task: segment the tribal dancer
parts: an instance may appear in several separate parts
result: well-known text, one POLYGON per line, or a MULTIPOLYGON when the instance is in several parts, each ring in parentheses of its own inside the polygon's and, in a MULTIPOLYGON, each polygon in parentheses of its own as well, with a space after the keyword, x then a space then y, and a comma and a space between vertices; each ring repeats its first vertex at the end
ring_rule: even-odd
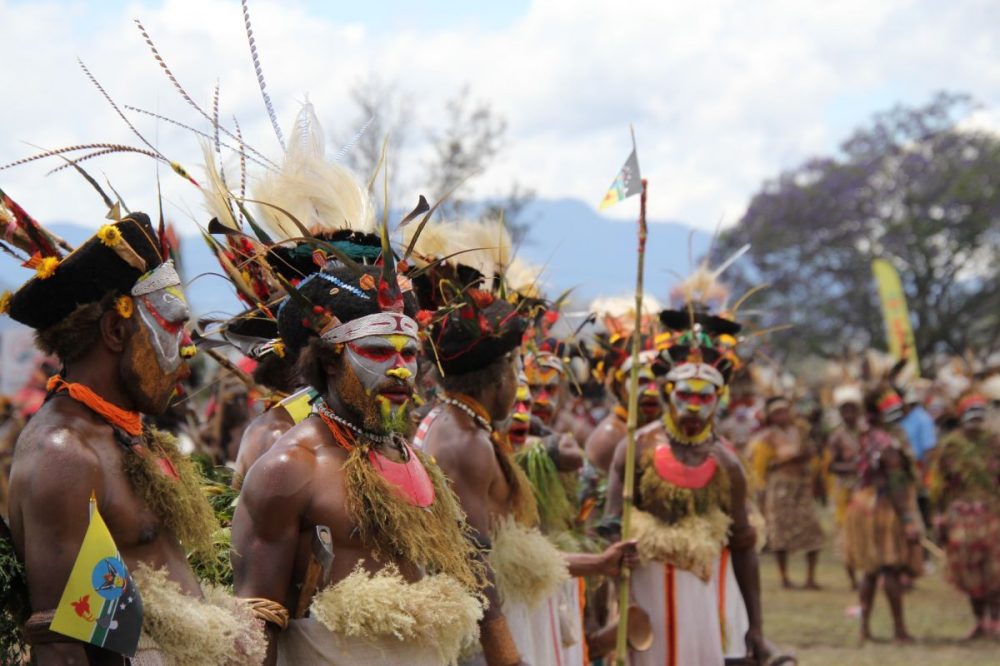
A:
POLYGON ((418 350, 415 303, 408 279, 396 274, 391 250, 383 258, 381 267, 335 266, 303 280, 289 297, 304 309, 299 325, 310 336, 298 363, 309 383, 321 397, 312 415, 292 428, 252 467, 246 479, 233 524, 233 554, 236 592, 256 606, 268 623, 268 664, 450 664, 476 642, 484 605, 480 595, 481 573, 459 504, 438 467, 406 442, 418 350))
MULTIPOLYGON (((25 630, 38 663, 122 663, 123 657, 54 633, 48 628, 88 526, 88 498, 96 495, 96 503, 144 599, 143 635, 133 664, 257 664, 264 653, 258 625, 246 608, 214 591, 207 602, 185 557, 185 551, 209 551, 216 522, 200 488, 201 478, 192 464, 179 453, 174 437, 144 425, 143 416, 164 413, 177 383, 190 374, 185 360, 193 351, 185 327, 190 313, 178 276, 147 216, 139 212, 102 226, 95 236, 64 257, 50 236, 18 208, 12 233, 28 232, 33 240, 25 247, 38 273, 5 302, 12 318, 35 329, 38 346, 59 357, 63 369, 49 380, 47 401, 22 432, 16 450, 11 478, 11 529, 17 552, 25 564, 32 613, 25 630)), ((16 206, 6 199, 8 213, 16 206)))
MULTIPOLYGON (((630 663, 636 666, 714 665, 723 663, 724 656, 743 656, 748 652, 762 664, 770 653, 763 638, 755 531, 748 520, 746 477, 737 455, 714 433, 715 413, 727 378, 737 360, 728 347, 717 343, 719 336, 739 333, 740 324, 708 314, 669 310, 661 313, 661 320, 668 329, 678 332, 667 352, 672 370, 666 376, 667 409, 662 420, 647 426, 637 433, 636 509, 632 512, 633 533, 638 539, 642 564, 631 573, 632 600, 649 614, 656 636, 650 651, 630 653, 630 663), (741 595, 746 604, 737 605, 723 601, 741 595)), ((606 518, 612 524, 621 517, 626 446, 618 446, 610 477, 606 518)))
MULTIPOLYGON (((463 506, 487 567, 489 584, 486 589, 489 604, 480 629, 482 653, 470 662, 493 666, 526 663, 537 665, 561 663, 563 642, 557 601, 561 586, 569 577, 593 574, 616 575, 622 562, 634 556, 634 543, 619 544, 599 554, 563 554, 538 531, 539 511, 530 482, 512 456, 510 443, 497 427, 510 417, 517 394, 520 343, 528 322, 510 303, 491 294, 488 284, 502 272, 503 263, 490 254, 469 266, 473 257, 462 255, 463 266, 440 266, 429 275, 426 304, 439 307, 430 317, 431 323, 425 347, 429 357, 435 359, 443 395, 418 428, 417 443, 434 456, 448 476, 463 506), (445 299, 434 300, 435 293, 445 299)), ((426 242, 415 253, 428 262, 452 253, 448 247, 426 242)), ((495 244, 500 235, 497 225, 484 222, 477 231, 495 244)), ((438 229, 431 228, 430 240, 438 237, 438 229)), ((491 247, 475 240, 473 247, 491 247)))
MULTIPOLYGON (((555 432, 571 434, 581 448, 585 443, 594 429, 573 412, 566 367, 559 355, 546 349, 527 351, 524 356, 524 369, 533 398, 533 415, 547 428, 555 432)), ((556 346, 554 343, 545 346, 556 346)))
POLYGON ((857 482, 845 515, 845 535, 848 564, 864 574, 859 589, 862 613, 861 622, 861 641, 871 639, 870 618, 878 581, 881 576, 893 618, 895 639, 900 642, 913 641, 906 629, 903 611, 904 575, 915 576, 920 574, 922 553, 919 541, 922 532, 920 517, 916 505, 916 480, 913 461, 907 444, 893 433, 895 423, 902 414, 902 400, 892 389, 877 389, 866 395, 865 404, 869 427, 858 435, 860 448, 857 482))
POLYGON ((1000 435, 985 428, 987 400, 977 393, 970 393, 959 400, 956 412, 961 426, 941 439, 936 457, 936 468, 932 477, 936 480, 934 492, 940 511, 938 526, 947 554, 948 579, 969 598, 975 617, 975 626, 968 638, 1000 635, 1000 435))
MULTIPOLYGON (((606 476, 611 466, 616 447, 627 435, 627 410, 629 391, 629 378, 632 362, 631 356, 626 354, 629 346, 627 337, 622 343, 622 351, 617 355, 619 362, 612 365, 609 382, 609 391, 616 401, 614 408, 597 426, 586 442, 585 449, 588 460, 592 466, 606 476)), ((657 365, 665 369, 656 351, 648 351, 640 354, 638 414, 638 426, 641 427, 662 417, 663 406, 660 396, 661 391, 654 369, 657 365)))
MULTIPOLYGON (((297 323, 303 316, 296 304, 283 300, 285 290, 268 274, 274 274, 294 284, 321 270, 334 252, 362 265, 373 264, 381 255, 381 241, 377 233, 373 206, 354 176, 344 167, 326 158, 324 133, 311 103, 306 102, 296 118, 280 170, 269 172, 252 186, 251 198, 264 203, 258 205, 259 221, 267 226, 276 241, 257 253, 267 264, 268 270, 251 277, 251 291, 270 304, 278 316, 269 316, 272 309, 256 307, 226 325, 223 338, 238 342, 241 350, 288 375, 294 385, 294 366, 299 352, 307 341, 297 323), (309 234, 304 239, 302 229, 290 223, 289 214, 295 217, 309 234), (279 327, 287 333, 278 336, 279 327)), ((290 393, 248 424, 241 443, 233 479, 238 483, 250 468, 286 431, 309 415, 318 396, 311 386, 295 386, 290 393)), ((232 212, 233 204, 220 173, 210 181, 217 189, 206 192, 206 199, 216 220, 226 220, 226 228, 237 227, 238 221, 232 212)), ((216 169, 210 153, 206 151, 207 169, 216 169)), ((229 272, 233 282, 241 279, 229 272)))
MULTIPOLYGON (((865 426, 862 416, 862 408, 863 396, 860 388, 852 384, 845 384, 835 388, 833 392, 833 402, 840 416, 841 422, 829 437, 828 449, 830 453, 829 469, 834 478, 833 485, 834 522, 836 527, 840 550, 843 554, 845 548, 844 521, 852 490, 856 482, 860 450, 859 438, 865 426)), ((857 588, 856 571, 845 558, 845 567, 853 590, 857 588)))
POLYGON ((764 503, 767 531, 767 542, 770 549, 775 552, 783 587, 787 589, 793 587, 787 574, 787 557, 789 552, 806 551, 808 570, 805 589, 819 589, 815 576, 819 553, 824 539, 814 499, 815 455, 809 441, 808 428, 793 419, 791 402, 783 397, 772 397, 765 402, 765 428, 757 434, 750 446, 750 460, 755 476, 763 483, 764 503))

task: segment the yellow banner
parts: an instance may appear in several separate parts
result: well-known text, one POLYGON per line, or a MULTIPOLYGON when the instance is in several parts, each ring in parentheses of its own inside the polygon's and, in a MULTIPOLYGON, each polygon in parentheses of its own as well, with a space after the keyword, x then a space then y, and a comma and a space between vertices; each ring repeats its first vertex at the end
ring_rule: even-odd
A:
POLYGON ((872 267, 881 302, 889 350, 891 355, 897 359, 908 357, 913 370, 919 377, 919 362, 905 295, 898 273, 889 261, 882 259, 874 259, 872 267))

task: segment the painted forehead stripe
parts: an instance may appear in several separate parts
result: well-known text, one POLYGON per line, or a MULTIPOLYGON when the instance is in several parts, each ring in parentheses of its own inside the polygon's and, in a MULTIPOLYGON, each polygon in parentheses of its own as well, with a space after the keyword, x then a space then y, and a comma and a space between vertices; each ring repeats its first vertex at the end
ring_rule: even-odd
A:
POLYGON ((156 268, 143 276, 139 280, 131 289, 131 296, 143 296, 168 287, 177 286, 181 284, 180 278, 174 267, 172 260, 167 260, 156 268))
POLYGON ((371 335, 403 335, 417 340, 419 327, 415 320, 405 315, 396 313, 376 313, 340 324, 323 333, 321 337, 325 342, 336 344, 347 342, 371 335))
POLYGON ((707 381, 720 388, 725 384, 723 376, 719 370, 712 366, 704 363, 685 363, 674 368, 667 376, 667 380, 673 382, 688 379, 701 379, 707 381))

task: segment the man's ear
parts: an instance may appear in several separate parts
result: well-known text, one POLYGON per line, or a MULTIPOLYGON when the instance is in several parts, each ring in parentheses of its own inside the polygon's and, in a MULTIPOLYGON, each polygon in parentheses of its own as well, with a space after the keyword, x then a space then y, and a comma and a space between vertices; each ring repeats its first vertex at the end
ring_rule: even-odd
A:
POLYGON ((320 362, 324 371, 328 376, 338 371, 340 367, 343 348, 343 344, 335 344, 332 349, 319 349, 320 362))
POLYGON ((99 320, 101 338, 105 346, 111 351, 117 353, 121 353, 124 349, 126 343, 134 332, 134 324, 128 319, 123 318, 116 310, 112 309, 104 313, 99 320))

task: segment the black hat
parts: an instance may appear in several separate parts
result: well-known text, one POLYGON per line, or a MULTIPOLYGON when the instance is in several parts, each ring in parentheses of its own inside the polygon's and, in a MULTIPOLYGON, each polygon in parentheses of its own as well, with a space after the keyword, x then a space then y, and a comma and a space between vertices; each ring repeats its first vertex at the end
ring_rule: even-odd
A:
MULTIPOLYGON (((343 265, 336 265, 330 269, 312 274, 299 284, 280 308, 277 318, 278 331, 285 344, 294 352, 300 351, 311 337, 319 334, 332 316, 343 323, 369 315, 385 311, 384 304, 379 301, 378 285, 383 272, 382 267, 370 266, 358 266, 357 270, 343 265)), ((417 311, 416 299, 405 278, 399 276, 403 303, 403 314, 412 317, 417 311)))
POLYGON ((664 310, 659 313, 660 322, 667 328, 676 331, 684 331, 690 329, 694 323, 700 325, 703 331, 709 335, 714 336, 722 334, 735 335, 741 331, 742 325, 735 321, 701 311, 695 310, 690 312, 686 310, 664 310))
POLYGON ((13 319, 37 330, 45 330, 71 314, 79 306, 100 301, 109 293, 128 294, 139 278, 163 263, 160 243, 147 215, 136 212, 119 221, 102 226, 98 232, 61 260, 51 257, 42 259, 37 274, 11 296, 9 313, 13 319))
POLYGON ((471 289, 465 292, 469 301, 442 310, 438 319, 431 324, 427 344, 427 354, 438 361, 441 369, 446 375, 460 375, 480 370, 519 346, 528 324, 527 319, 511 304, 482 291, 471 289))

